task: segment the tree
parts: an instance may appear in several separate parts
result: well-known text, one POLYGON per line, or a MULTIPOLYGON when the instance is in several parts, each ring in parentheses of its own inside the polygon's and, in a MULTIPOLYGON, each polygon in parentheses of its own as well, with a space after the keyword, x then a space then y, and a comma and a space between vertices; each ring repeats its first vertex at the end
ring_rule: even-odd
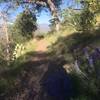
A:
POLYGON ((82 7, 83 8, 81 13, 80 16, 80 25, 82 30, 85 31, 89 31, 93 30, 96 23, 96 15, 100 10, 100 2, 97 0, 84 0, 86 1, 81 1, 82 7))
POLYGON ((80 30, 80 23, 79 25, 80 19, 80 12, 82 11, 74 9, 71 8, 68 8, 64 9, 61 13, 62 18, 63 17, 62 25, 66 27, 65 28, 67 27, 71 27, 78 31, 80 30))
POLYGON ((57 9, 58 7, 59 9, 59 7, 62 2, 62 0, 11 0, 13 1, 9 0, 1 0, 1 2, 6 2, 6 3, 10 2, 18 4, 17 5, 17 6, 29 4, 30 5, 32 5, 33 9, 38 10, 38 11, 45 7, 46 8, 48 8, 52 15, 52 19, 54 19, 55 20, 56 28, 57 29, 60 21, 58 16, 57 9))
POLYGON ((23 12, 18 15, 16 20, 14 24, 14 33, 21 35, 25 37, 29 38, 33 36, 32 32, 36 30, 37 30, 36 20, 37 22, 36 16, 29 11, 25 12, 27 11, 25 11, 23 12))
POLYGON ((67 26, 69 26, 69 25, 79 31, 91 31, 95 28, 96 20, 96 14, 98 14, 100 10, 100 2, 97 2, 97 0, 78 0, 76 1, 80 2, 78 5, 80 4, 80 6, 78 9, 72 8, 67 8, 62 12, 63 20, 63 24, 67 26))

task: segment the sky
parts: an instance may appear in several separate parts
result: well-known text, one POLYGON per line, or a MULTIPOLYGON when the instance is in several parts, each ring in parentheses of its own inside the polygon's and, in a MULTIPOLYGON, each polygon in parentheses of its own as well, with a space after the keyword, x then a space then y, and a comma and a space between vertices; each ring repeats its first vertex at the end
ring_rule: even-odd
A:
MULTIPOLYGON (((45 23, 49 24, 49 20, 51 19, 50 12, 48 15, 48 13, 44 11, 40 14, 42 15, 38 18, 38 23, 40 24, 45 23)), ((74 5, 75 0, 63 0, 61 7, 61 9, 64 9, 68 7, 69 6, 74 6, 73 3, 74 5)), ((75 5, 76 8, 78 8, 79 5, 75 5)))
MULTIPOLYGON (((38 19, 37 22, 39 24, 49 24, 49 21, 51 18, 50 12, 46 13, 48 12, 42 11, 41 14, 36 18, 38 19)), ((72 4, 71 0, 63 0, 61 7, 61 9, 63 9, 67 7, 69 4, 69 6, 72 5, 71 2, 72 4)), ((14 20, 19 13, 22 12, 22 8, 20 7, 15 11, 14 11, 11 17, 11 20, 14 20)), ((1 11, 1 7, 2 9, 4 5, 0 5, 0 9, 1 11)))
MULTIPOLYGON (((40 17, 38 17, 38 23, 40 24, 44 23, 49 24, 49 19, 50 21, 51 17, 50 13, 48 13, 44 11, 42 11, 40 17)), ((63 8, 65 8, 67 4, 66 0, 63 0, 66 2, 63 2, 62 6, 61 4, 61 8, 65 9, 63 8)))

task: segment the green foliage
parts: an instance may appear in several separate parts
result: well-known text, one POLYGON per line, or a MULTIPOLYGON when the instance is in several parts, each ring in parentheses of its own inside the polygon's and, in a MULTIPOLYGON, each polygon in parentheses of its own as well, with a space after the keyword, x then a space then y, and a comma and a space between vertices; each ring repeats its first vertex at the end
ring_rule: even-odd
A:
POLYGON ((89 12, 97 13, 98 13, 98 12, 100 9, 100 1, 96 0, 86 0, 80 3, 82 4, 84 8, 87 8, 91 11, 89 12))
MULTIPOLYGON (((85 77, 81 77, 81 75, 76 75, 76 73, 71 73, 72 75, 73 83, 76 95, 75 100, 99 100, 99 88, 100 88, 99 84, 100 82, 98 78, 97 77, 97 72, 93 71, 89 73, 88 71, 87 71, 89 67, 89 71, 90 70, 88 62, 83 52, 83 48, 89 46, 89 55, 91 55, 94 51, 96 47, 96 46, 100 45, 100 39, 99 41, 100 33, 99 35, 100 29, 99 31, 95 30, 97 31, 93 31, 93 34, 85 33, 84 34, 80 33, 74 33, 71 35, 64 37, 60 37, 56 42, 52 44, 51 48, 50 48, 52 56, 63 56, 67 61, 70 66, 71 66, 72 63, 74 63, 76 57, 80 62, 80 69, 86 74, 87 78, 85 77), (72 52, 75 51, 77 52, 72 52)), ((96 69, 98 72, 99 74, 100 70, 99 68, 100 64, 100 59, 98 62, 97 60, 94 66, 98 69, 96 69)), ((73 98, 72 100, 74 100, 73 98)))
POLYGON ((93 1, 89 0, 81 1, 82 0, 77 0, 77 2, 81 2, 77 4, 80 6, 78 9, 71 8, 67 8, 62 11, 63 22, 61 23, 64 25, 66 25, 66 27, 71 26, 77 30, 78 31, 91 31, 95 28, 96 22, 96 15, 99 13, 100 9, 100 4, 99 0, 97 3, 97 0, 91 0, 93 1))
POLYGON ((1 80, 0 78, 0 95, 4 95, 3 92, 4 94, 6 87, 7 89, 8 83, 7 85, 7 80, 6 80, 2 78, 1 80))
MULTIPOLYGON (((100 29, 98 30, 96 30, 91 33, 82 33, 84 34, 80 33, 74 33, 70 35, 68 35, 65 37, 60 37, 56 39, 56 42, 53 42, 50 48, 51 51, 56 55, 61 55, 65 56, 66 54, 70 55, 68 54, 72 54, 72 51, 77 48, 79 48, 79 50, 86 46, 91 44, 94 43, 96 44, 94 44, 96 47, 97 43, 99 46, 100 42, 99 38, 100 34, 99 36, 100 29)), ((68 60, 69 58, 70 57, 72 56, 68 56, 68 60)))
POLYGON ((77 98, 71 100, 90 100, 88 97, 84 96, 80 96, 77 98))
MULTIPOLYGON (((34 51, 34 50, 36 46, 35 44, 36 44, 34 40, 32 40, 28 41, 23 43, 24 44, 20 43, 21 44, 18 43, 16 44, 12 54, 12 60, 15 61, 16 61, 16 59, 21 57, 21 59, 26 60, 24 58, 26 57, 22 56, 26 54, 26 53, 34 51), (23 57, 23 58, 22 59, 22 57, 23 57)), ((22 62, 23 62, 23 61, 22 60, 22 62)))
POLYGON ((68 8, 69 9, 64 9, 62 12, 63 21, 62 22, 63 27, 65 25, 67 27, 71 26, 73 28, 77 30, 80 30, 80 22, 79 24, 80 20, 80 11, 71 9, 70 7, 70 9, 68 8))
POLYGON ((81 3, 83 8, 81 13, 80 16, 80 25, 82 30, 85 31, 89 31, 93 30, 96 23, 96 15, 100 9, 100 2, 96 0, 87 0, 82 2, 81 3))
POLYGON ((74 28, 78 31, 88 31, 93 30, 96 23, 95 15, 87 9, 85 9, 81 11, 79 11, 71 9, 66 9, 65 11, 64 9, 63 16, 64 19, 62 24, 68 26, 66 27, 71 26, 74 28))
POLYGON ((10 63, 14 64, 10 67, 15 67, 18 66, 16 67, 21 66, 19 65, 27 61, 27 56, 28 58, 27 54, 30 52, 33 52, 35 50, 36 44, 35 46, 36 42, 33 40, 31 40, 27 42, 22 43, 24 44, 20 43, 20 44, 17 43, 13 51, 12 58, 12 62, 10 63))
POLYGON ((24 12, 19 15, 16 20, 14 26, 14 33, 12 34, 19 34, 19 36, 22 35, 23 37, 30 38, 34 35, 33 34, 32 32, 33 32, 37 29, 36 20, 37 22, 36 16, 29 11, 30 12, 24 12))
POLYGON ((94 30, 93 29, 96 22, 94 13, 93 13, 88 9, 90 8, 84 8, 84 9, 81 14, 80 16, 80 20, 81 30, 86 31, 94 30))
MULTIPOLYGON (((3 60, 3 64, 1 64, 1 62, 0 63, 1 67, 0 65, 0 100, 1 98, 2 97, 6 98, 8 95, 8 93, 10 97, 12 94, 10 92, 11 90, 15 92, 17 90, 14 88, 18 87, 16 85, 17 80, 19 75, 24 73, 24 71, 25 67, 29 67, 27 66, 25 66, 24 63, 28 61, 30 58, 31 56, 32 58, 34 54, 33 50, 35 49, 35 42, 31 40, 31 41, 28 42, 24 44, 19 45, 18 43, 17 46, 14 47, 18 47, 15 51, 16 55, 14 56, 17 58, 12 61, 11 62, 9 66, 6 66, 6 65, 3 60), (24 47, 26 47, 26 49, 22 50, 23 49, 20 49, 24 47), (5 66, 7 67, 7 70, 4 69, 5 66), (2 71, 3 68, 4 70, 2 71), (18 54, 16 53, 18 52, 18 54), (17 49, 17 52, 16 51, 17 49), (21 52, 23 53, 20 53, 21 52), (4 67, 3 65, 4 64, 4 67)), ((1 61, 1 58, 0 60, 1 61)))
MULTIPOLYGON (((8 56, 7 51, 7 43, 6 45, 5 40, 3 40, 0 44, 0 63, 1 67, 0 65, 1 70, 5 68, 5 67, 9 67, 7 65, 7 54, 8 56)), ((9 61, 11 61, 12 54, 14 47, 14 45, 10 40, 9 43, 10 41, 9 46, 9 61)))
POLYGON ((0 58, 3 58, 4 57, 3 53, 4 49, 3 51, 4 47, 4 46, 1 42, 0 44, 0 58))
POLYGON ((22 55, 23 55, 25 47, 24 49, 24 46, 21 44, 16 44, 13 54, 12 60, 15 60, 16 59, 22 55))

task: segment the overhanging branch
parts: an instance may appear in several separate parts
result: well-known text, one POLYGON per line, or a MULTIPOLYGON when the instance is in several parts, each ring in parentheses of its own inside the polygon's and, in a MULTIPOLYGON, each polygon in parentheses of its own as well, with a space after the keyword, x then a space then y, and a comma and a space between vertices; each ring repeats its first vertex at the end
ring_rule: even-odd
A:
POLYGON ((38 0, 32 1, 20 1, 16 0, 18 1, 16 2, 18 5, 23 4, 34 4, 43 6, 47 6, 46 2, 42 1, 36 1, 38 0))

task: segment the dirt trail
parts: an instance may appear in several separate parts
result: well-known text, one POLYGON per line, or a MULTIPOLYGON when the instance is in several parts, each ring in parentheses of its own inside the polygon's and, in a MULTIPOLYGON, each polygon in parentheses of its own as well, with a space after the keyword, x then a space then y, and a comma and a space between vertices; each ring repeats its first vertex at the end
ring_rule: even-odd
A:
POLYGON ((52 100, 48 98, 48 96, 46 99, 43 98, 47 95, 43 94, 44 92, 42 87, 41 86, 43 82, 48 74, 52 73, 52 70, 55 69, 56 66, 54 62, 52 62, 52 60, 47 53, 46 54, 48 44, 47 43, 45 40, 38 40, 40 41, 36 41, 37 45, 36 49, 33 53, 33 54, 29 55, 31 56, 30 59, 20 65, 19 67, 22 67, 23 69, 20 73, 19 71, 17 78, 16 76, 16 81, 14 89, 11 90, 7 95, 8 96, 6 96, 1 100, 47 100, 47 99, 50 100, 52 100))
POLYGON ((45 73, 48 69, 48 65, 49 61, 48 56, 46 52, 47 50, 47 46, 48 46, 46 41, 44 40, 36 40, 36 44, 37 42, 36 46, 37 46, 35 50, 35 54, 33 54, 32 58, 28 61, 21 65, 20 67, 24 67, 23 72, 21 72, 20 76, 16 79, 18 79, 16 83, 17 83, 16 88, 17 91, 11 96, 9 100, 33 100, 38 100, 37 97, 38 96, 40 89, 40 81, 45 73), (35 91, 37 95, 36 97, 35 95, 35 99, 34 99, 35 91))
POLYGON ((36 50, 34 51, 39 52, 46 52, 47 50, 47 45, 48 47, 47 41, 43 39, 44 40, 37 40, 36 50))
POLYGON ((42 39, 43 40, 36 40, 36 45, 35 52, 37 53, 34 54, 33 61, 38 61, 42 60, 47 59, 47 55, 46 55, 48 44, 46 40, 42 39))

